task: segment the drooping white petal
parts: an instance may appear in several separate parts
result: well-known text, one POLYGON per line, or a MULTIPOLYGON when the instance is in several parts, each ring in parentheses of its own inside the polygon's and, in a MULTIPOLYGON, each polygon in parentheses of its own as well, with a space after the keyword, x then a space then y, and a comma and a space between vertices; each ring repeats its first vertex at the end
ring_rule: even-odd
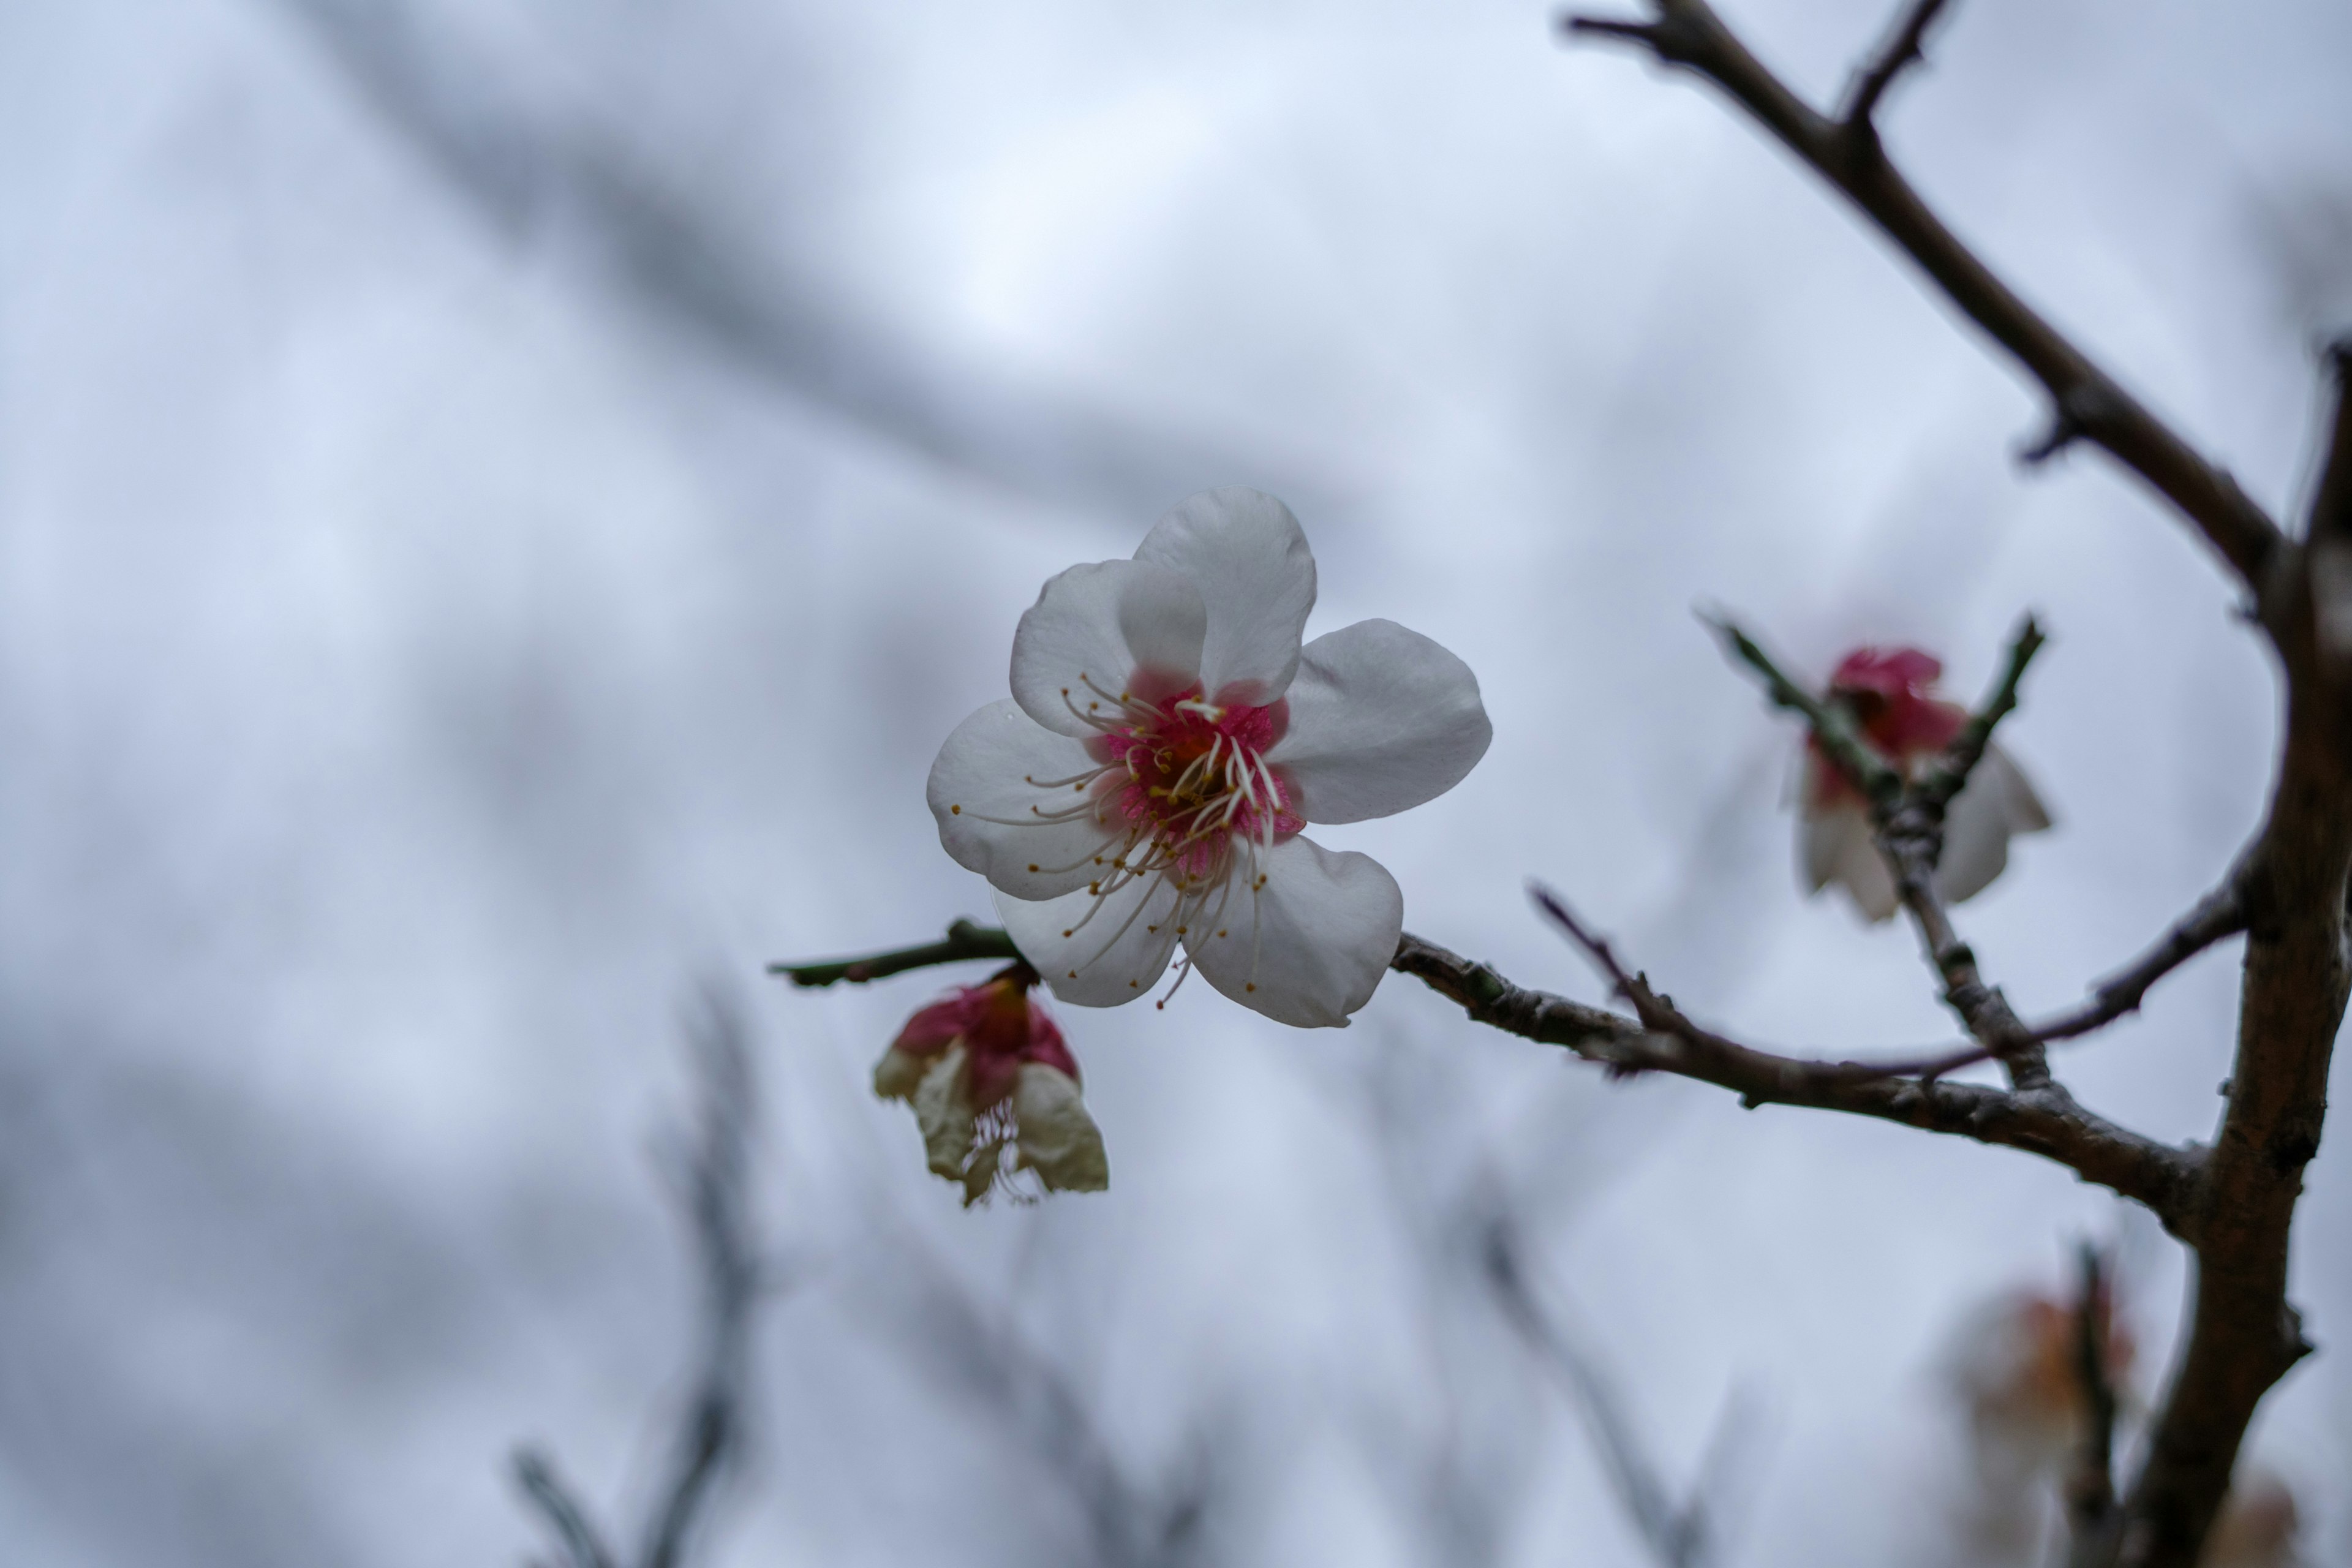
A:
POLYGON ((1947 808, 1944 847, 1938 866, 1937 887, 1947 900, 1957 903, 1983 889, 2006 868, 2009 838, 2015 833, 2039 831, 2050 826, 2050 817, 2020 768, 1997 747, 1988 747, 1965 785, 1947 808))
POLYGON ((1843 802, 1824 808, 1809 809, 1801 816, 1800 849, 1809 889, 1815 891, 1832 882, 1842 886, 1861 913, 1874 922, 1888 921, 1900 906, 1894 876, 1874 844, 1867 815, 1860 804, 1843 802))
POLYGON ((1309 822, 1339 824, 1392 815, 1436 797, 1460 781, 1485 753, 1493 734, 1474 675, 1464 662, 1437 643, 1388 620, 1366 620, 1319 637, 1305 647, 1297 677, 1287 690, 1288 731, 1265 754, 1268 762, 1286 770, 1297 790, 1294 808, 1309 822))
POLYGON ((1099 1131, 1087 1111, 1076 1085, 1066 1074, 1050 1066, 1034 1062, 1022 1065, 1015 1091, 1014 1109, 1018 1132, 1018 1165, 1034 1170, 1047 1190, 1101 1191, 1108 1186, 1107 1156, 1099 1131))
POLYGON ((1303 531, 1288 508, 1276 498, 1244 487, 1227 487, 1191 496, 1162 516, 1138 548, 1135 558, 1181 573, 1198 587, 1208 611, 1207 629, 1199 668, 1204 692, 1213 701, 1265 706, 1284 695, 1298 666, 1303 628, 1316 598, 1316 566, 1303 531))
POLYGON ((1229 898, 1221 905, 1213 894, 1201 919, 1191 919, 1184 943, 1199 972, 1222 994, 1272 1018, 1298 1026, 1346 1026, 1350 1015, 1366 1004, 1396 952, 1402 927, 1402 895, 1392 877, 1373 859, 1358 852, 1331 852, 1303 837, 1292 837, 1261 855, 1242 855, 1229 898), (1252 862, 1264 885, 1252 888, 1252 862))
POLYGON ((1003 700, 978 710, 949 736, 932 767, 927 793, 945 849, 959 864, 985 876, 993 886, 1022 899, 1050 899, 1084 886, 1105 872, 1097 857, 1108 858, 1125 839, 1124 826, 1097 817, 1086 779, 1099 766, 1082 742, 1042 728, 1013 700, 1003 700), (1051 816, 1075 811, 1080 814, 1053 821, 1051 816))
POLYGON ((873 1081, 877 1098, 912 1101, 923 1079, 939 1058, 894 1047, 886 1051, 876 1066, 873 1081))
POLYGON ((913 1107, 925 1144, 929 1167, 937 1174, 961 1182, 975 1137, 975 1118, 962 1082, 966 1054, 960 1045, 942 1054, 923 1078, 913 1097, 913 1107))
POLYGON ((1197 677, 1208 620, 1202 592, 1189 576, 1159 564, 1129 560, 1076 565, 1050 579, 1016 629, 1010 669, 1013 699, 1037 723, 1064 735, 1085 737, 1097 731, 1081 714, 1117 718, 1117 699, 1143 674, 1152 681, 1181 688, 1197 677))
POLYGON ((1113 1006, 1146 994, 1165 970, 1177 938, 1177 893, 1162 876, 1152 875, 1132 880, 1098 898, 1085 889, 1035 903, 997 893, 995 903, 1012 940, 1060 1000, 1084 1006, 1113 1006))

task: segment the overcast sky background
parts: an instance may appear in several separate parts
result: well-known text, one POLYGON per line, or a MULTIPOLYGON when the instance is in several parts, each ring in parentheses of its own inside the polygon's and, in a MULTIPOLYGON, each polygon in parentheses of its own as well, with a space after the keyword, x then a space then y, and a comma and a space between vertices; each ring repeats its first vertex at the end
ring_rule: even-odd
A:
MULTIPOLYGON (((1910 936, 1799 895, 1781 797, 1793 742, 1690 616, 1724 604, 1816 673, 1864 637, 1927 645, 1972 695, 2027 606, 2054 633, 2007 738, 2061 818, 1964 917, 1982 959, 2030 1016, 2128 957, 2214 880, 2258 819, 2276 722, 2270 670, 2186 529, 2095 457, 2014 470, 2037 401, 1820 189, 1711 97, 1610 49, 1555 47, 1538 4, 752 4, 711 0, 93 0, 0 6, 0 1539, 35 1565, 511 1563, 538 1542, 502 1471, 512 1441, 543 1437, 601 1506, 642 1503, 681 1392, 692 1301, 647 1145, 686 1101, 677 1025, 701 983, 733 989, 757 1026, 772 1122, 761 1197, 788 1277, 760 1339, 760 1441, 712 1539, 714 1563, 1087 1562, 1082 1504, 1020 1410, 1022 1377, 1060 1379, 1141 1496, 1205 1474, 1218 1563, 1626 1563, 1634 1550, 1575 1415, 1496 1323, 1459 1243, 1477 1214, 1508 1212, 1678 1479, 1738 1388, 1760 1408, 1731 1561, 1859 1564, 1932 1559, 1941 1344, 1989 1291, 2059 1280, 2074 1238, 2123 1234, 2152 1373, 2182 1289, 2175 1249, 2055 1166, 1662 1083, 1614 1088, 1394 978, 1346 1032, 1294 1034, 1192 985, 1165 1011, 1063 1012, 1115 1172, 1109 1194, 968 1215, 923 1171, 912 1118, 866 1093, 871 1059, 941 973, 822 997, 781 991, 761 963, 923 939, 988 896, 939 850, 922 785, 939 741, 1000 695, 1013 625, 1051 573, 1118 555, 1189 490, 1245 482, 1289 499, 1318 553, 1318 631, 1382 615, 1440 639, 1479 674, 1496 741, 1468 782, 1410 816, 1320 834, 1394 870, 1412 929, 1587 999, 1597 987, 1525 905, 1523 878, 1553 881, 1690 1010, 1758 1041, 1847 1052, 1948 1037, 1910 936)), ((2352 9, 1973 0, 1889 108, 1888 141, 1964 237, 2274 510, 2305 495, 2319 331, 2352 323, 2352 9)), ((2311 1167, 2294 1288, 2322 1352, 2267 1404, 2252 1448, 2302 1492, 2316 1563, 2352 1563, 2352 1182, 2340 1136, 2311 1167)), ((2061 1058, 2088 1103, 2168 1139, 2210 1132, 2233 1012, 2235 947, 2163 985, 2147 1016, 2061 1058)), ((1877 0, 1727 6, 1765 58, 1823 99, 1885 20, 1877 0)))

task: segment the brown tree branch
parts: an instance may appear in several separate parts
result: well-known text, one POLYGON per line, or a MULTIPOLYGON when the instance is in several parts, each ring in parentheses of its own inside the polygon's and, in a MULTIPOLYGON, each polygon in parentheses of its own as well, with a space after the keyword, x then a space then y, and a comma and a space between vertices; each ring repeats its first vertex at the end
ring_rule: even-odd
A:
MULTIPOLYGON (((2096 985, 2085 1004, 2032 1027, 2029 1032, 2035 1043, 2045 1044, 2082 1037, 2138 1009, 2155 983, 2211 945, 2245 931, 2245 918, 2238 889, 2237 871, 2221 888, 2206 896, 2139 959, 2096 985)), ((1992 1053, 1981 1046, 1969 1046, 1938 1055, 1874 1064, 1850 1064, 1854 1070, 1871 1070, 1880 1075, 1934 1079, 1992 1058, 1992 1053)))
POLYGON ((1654 21, 1569 16, 1562 23, 1567 34, 1620 39, 1644 47, 1662 63, 1689 69, 1725 91, 1795 155, 1831 183, 1922 269, 1949 300, 2013 356, 2045 388, 2054 409, 2050 451, 2085 438, 2111 453, 2177 508, 2246 584, 2258 586, 2282 531, 2226 472, 2207 461, 2023 300, 1955 236, 1889 161, 1867 119, 1832 120, 1807 106, 1729 30, 1705 0, 1653 0, 1654 21))
POLYGON ((2037 1040, 2047 1043, 2075 1037, 2095 1031, 2140 1007, 2147 992, 2164 976, 2211 945, 2245 931, 2246 918, 2239 890, 2239 875, 2234 871, 2222 886, 2206 896, 2161 939, 2132 964, 2097 984, 2089 1001, 2075 1010, 2038 1026, 2032 1031, 2037 1040))
MULTIPOLYGON (((2197 1152, 2167 1146, 2098 1117, 2054 1084, 2025 1092, 1895 1077, 1888 1066, 1800 1058, 1757 1050, 1707 1033, 1667 1008, 1673 1026, 1654 1030, 1637 1019, 1513 984, 1495 968, 1407 932, 1390 965, 1460 1005, 1473 1021, 1537 1042, 1561 1047, 1620 1077, 1660 1071, 1731 1089, 1749 1109, 1773 1104, 1840 1111, 2039 1154, 2146 1206, 2176 1233, 2186 1223, 2200 1157, 2197 1152)), ((939 956, 945 944, 932 943, 878 955, 875 973, 894 973, 964 956, 939 956)), ((1002 931, 974 927, 974 942, 1003 938, 1002 931)), ((789 974, 804 966, 779 963, 770 973, 789 974)))
POLYGON ((1022 955, 1003 929, 983 927, 961 917, 950 924, 944 941, 843 960, 771 963, 767 972, 789 978, 797 987, 826 987, 840 982, 866 983, 916 968, 971 960, 1022 962, 1022 955))
MULTIPOLYGON (((1559 1041, 1621 1074, 1654 1070, 1697 1079, 1734 1090, 1749 1108, 1774 1103, 1843 1111, 2038 1153, 2147 1206, 2176 1235, 2187 1220, 2200 1165, 2197 1152, 2164 1145, 2095 1115, 2056 1083, 2011 1089, 1864 1075, 1849 1065, 1808 1061, 1757 1050, 1700 1027, 1619 962, 1606 942, 1590 931, 1557 896, 1538 889, 1536 901, 1589 957, 1635 1012, 1634 1021, 1618 1020, 1619 1035, 1594 1047, 1559 1041)), ((1557 1017, 1561 1000, 1512 986, 1493 971, 1437 949, 1423 963, 1441 955, 1493 998, 1470 1010, 1472 1017, 1508 1029, 1511 1019, 1557 1017)), ((1413 973, 1402 950, 1393 967, 1413 973)))
POLYGON ((1869 126, 1877 105, 1898 77, 1912 65, 1924 63, 1924 36, 1944 7, 1946 0, 1912 0, 1889 34, 1878 55, 1855 74, 1847 97, 1837 116, 1841 124, 1852 130, 1869 126))
POLYGON ((2352 337, 2332 344, 2327 357, 2336 405, 2305 531, 2309 584, 2321 673, 2339 686, 2352 685, 2352 337))
POLYGON ((2352 701, 2323 668, 2308 593, 2303 611, 2282 639, 2288 684, 2285 748, 2266 824, 2240 883, 2247 940, 2237 1046, 2221 1125, 2200 1177, 2191 1230, 2197 1250, 2196 1289, 2185 1349, 2152 1432, 2147 1458, 2125 1501, 2118 1562, 2127 1568, 2189 1568, 2221 1504, 2246 1427, 2263 1396, 2310 1349, 2286 1293, 2291 1228, 2305 1167, 2319 1147, 2330 1058, 2352 981, 2347 942, 2347 873, 2352 857, 2352 701))

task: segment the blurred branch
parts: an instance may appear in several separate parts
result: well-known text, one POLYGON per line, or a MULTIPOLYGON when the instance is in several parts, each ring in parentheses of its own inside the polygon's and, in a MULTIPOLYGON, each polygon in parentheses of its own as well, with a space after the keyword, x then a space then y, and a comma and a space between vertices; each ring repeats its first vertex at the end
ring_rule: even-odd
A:
MULTIPOLYGON (((681 1568, 717 1481, 743 1442, 751 1319, 767 1286, 751 1213, 751 1152, 760 1099, 743 1020, 730 999, 713 987, 688 1034, 698 1094, 691 1141, 665 1151, 689 1222, 701 1285, 701 1343, 692 1395, 672 1450, 670 1478, 648 1520, 635 1563, 644 1568, 681 1568)), ((570 1568, 615 1568, 616 1563, 584 1512, 556 1477, 550 1459, 527 1448, 514 1458, 518 1480, 543 1514, 570 1555, 570 1568)))
POLYGON ((906 1254, 911 1278, 894 1280, 892 1309, 914 1315, 905 1342, 971 1397, 1076 1504, 1086 1523, 1089 1568, 1161 1568, 1184 1560, 1209 1512, 1215 1481, 1204 1464, 1185 1465, 1162 1487, 1140 1485, 1115 1453, 1092 1408, 1061 1368, 999 1314, 990 1311, 963 1281, 924 1248, 910 1246, 906 1254))
POLYGON ((2066 1488, 2071 1537, 2069 1568, 2105 1568, 2113 1559, 2117 1518, 2113 1477, 2113 1456, 2117 1399, 2110 1376, 2111 1286, 2096 1248, 2085 1241, 2080 1248, 2080 1296, 2075 1315, 2074 1370, 2083 1397, 2084 1419, 2078 1451, 2066 1488))
MULTIPOLYGON (((1298 500, 1331 490, 1290 465, 1270 474, 1266 457, 1157 431, 1099 404, 1011 375, 980 356, 959 356, 874 318, 754 237, 754 225, 709 200, 696 201, 654 164, 625 119, 618 132, 583 113, 561 114, 529 100, 464 34, 465 7, 425 6, 412 0, 279 0, 369 110, 502 239, 521 245, 556 235, 584 252, 612 298, 703 355, 842 416, 934 461, 1026 491, 1114 511, 1155 513, 1169 500, 1245 472, 1298 500)), ((829 129, 811 121, 803 134, 823 140, 829 129)))
POLYGON ((787 977, 796 985, 803 988, 826 987, 840 982, 867 983, 917 968, 968 961, 1023 962, 1021 953, 1003 929, 982 927, 966 918, 950 922, 944 941, 887 951, 853 959, 793 963, 786 962, 769 964, 768 973, 787 977))
POLYGON ((569 1568, 613 1568, 614 1561, 592 1521, 553 1469, 551 1458, 534 1448, 519 1448, 511 1459, 516 1482, 545 1518, 565 1552, 569 1568))
POLYGON ((1947 0, 1911 0, 1877 55, 1856 73, 1845 101, 1836 118, 1851 132, 1870 128, 1876 107, 1895 80, 1907 68, 1925 63, 1924 36, 1944 7, 1947 0))
MULTIPOLYGON (((1658 1468, 1643 1447, 1609 1381, 1597 1363, 1539 1304, 1528 1277, 1519 1242, 1507 1219, 1499 1216, 1488 1229, 1485 1259, 1489 1281, 1506 1315, 1531 1349, 1552 1369, 1585 1418, 1625 1510, 1659 1568, 1705 1568, 1716 1559, 1715 1525, 1708 1513, 1708 1483, 1714 1465, 1705 1466, 1687 1500, 1676 1505, 1658 1468)), ((1727 1421, 1718 1426, 1718 1437, 1730 1429, 1727 1421)))
POLYGON ((2011 354, 2043 386, 2053 403, 2052 427, 2039 447, 2044 456, 2086 439, 2113 454, 2174 505, 2248 585, 2258 585, 2283 534, 2227 473, 2208 462, 2024 301, 1955 236, 1889 161, 1866 113, 1877 100, 1866 89, 1882 71, 1889 83, 1913 55, 1935 7, 1916 5, 1879 64, 1866 68, 1843 118, 1830 119, 1810 107, 1754 56, 1704 0, 1653 0, 1649 22, 1570 16, 1561 23, 1568 35, 1614 38, 1640 45, 1664 65, 1686 68, 1718 87, 1801 160, 1814 169, 1916 263, 1949 300, 2011 354))
POLYGON ((1852 714, 1843 704, 1814 697, 1809 689, 1787 676, 1767 652, 1736 624, 1724 616, 1704 611, 1699 618, 1719 636, 1729 654, 1759 674, 1773 704, 1801 714, 1824 754, 1864 796, 1875 813, 1882 804, 1891 805, 1904 793, 1904 777, 1864 737, 1852 714))
POLYGON ((2018 689, 2027 667, 2046 639, 2035 617, 2028 613, 2012 637, 2004 667, 1993 688, 1949 744, 1943 754, 1929 765, 1916 787, 1920 797, 1941 810, 1956 797, 1983 756, 1994 728, 2018 706, 2018 689))
POLYGON ((702 1274, 703 1354, 688 1416, 676 1445, 672 1482, 648 1530, 641 1561, 648 1568, 677 1568, 699 1512, 742 1435, 751 1313, 764 1284, 751 1212, 751 1151, 760 1103, 744 1024, 730 1000, 714 988, 707 995, 702 1024, 691 1036, 700 1090, 696 1139, 680 1160, 680 1196, 688 1212, 702 1274))

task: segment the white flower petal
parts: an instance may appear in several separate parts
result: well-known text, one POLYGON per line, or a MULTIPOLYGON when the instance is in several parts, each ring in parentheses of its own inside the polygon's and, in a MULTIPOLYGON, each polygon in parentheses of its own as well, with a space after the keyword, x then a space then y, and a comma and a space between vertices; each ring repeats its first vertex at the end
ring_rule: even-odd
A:
POLYGON ((1806 810, 1801 816, 1800 848, 1809 890, 1817 891, 1832 881, 1843 888, 1859 911, 1874 923, 1891 919, 1900 904, 1893 875, 1874 844, 1867 815, 1859 804, 1845 802, 1824 808, 1806 810))
POLYGON ((999 893, 994 900, 1012 940, 1060 1000, 1078 1005, 1101 1007, 1120 1005, 1147 994, 1164 971, 1177 939, 1177 894, 1162 876, 1153 875, 1135 879, 1099 898, 1084 889, 1045 901, 1031 902, 999 893))
POLYGON ((1396 952, 1402 927, 1402 895, 1392 877, 1373 859, 1358 852, 1331 852, 1303 837, 1292 837, 1257 858, 1264 886, 1251 889, 1246 856, 1235 870, 1230 894, 1210 895, 1207 919, 1189 917, 1186 949, 1202 975, 1221 993, 1266 1016, 1297 1026, 1345 1026, 1350 1015, 1366 1004, 1396 952))
POLYGON ((1938 864, 1937 887, 1947 900, 1958 903, 1983 889, 2006 868, 2008 841, 2014 833, 2039 831, 2050 826, 2050 816, 2020 769, 1999 747, 1989 747, 1959 793, 1947 809, 1944 848, 1938 864))
POLYGON ((1102 820, 1092 808, 1066 820, 1050 821, 1042 815, 1093 805, 1083 782, 1046 787, 1032 781, 1081 780, 1099 766, 1082 742, 1042 728, 1013 701, 1004 699, 975 711, 950 735, 933 765, 927 792, 943 846, 958 863, 986 877, 993 886, 1021 899, 1049 899, 1077 889, 1105 872, 1096 857, 1113 854, 1125 839, 1124 825, 1102 820))
POLYGON ((1189 576, 1155 563, 1116 561, 1075 566, 1049 580, 1016 630, 1010 668, 1013 700, 1039 724, 1064 735, 1085 737, 1098 731, 1079 714, 1115 718, 1118 696, 1136 684, 1178 689, 1197 679, 1207 620, 1202 592, 1189 576))
POLYGON ((1493 735, 1475 677, 1464 662, 1434 641, 1389 621, 1374 618, 1325 635, 1305 647, 1297 678, 1287 690, 1288 731, 1266 753, 1268 763, 1285 769, 1297 791, 1294 808, 1309 822, 1340 824, 1391 815, 1428 801, 1458 784, 1486 751, 1493 735))
POLYGON ((873 1080, 877 1098, 912 1101, 922 1080, 939 1058, 894 1048, 886 1051, 876 1066, 873 1080))
POLYGON ((1024 1063, 1020 1071, 1013 1101, 1018 1131, 1018 1165, 1034 1170, 1047 1190, 1101 1191, 1108 1186, 1107 1156, 1099 1131, 1085 1109, 1077 1085, 1061 1070, 1040 1063, 1024 1063))
POLYGON ((1202 492, 1181 502, 1160 520, 1138 548, 1135 558, 1181 572, 1197 585, 1209 615, 1199 669, 1204 693, 1212 701, 1265 706, 1284 695, 1298 666, 1303 626, 1316 598, 1316 568, 1310 549, 1295 517, 1282 501, 1252 489, 1231 487, 1202 492))
POLYGON ((929 1166, 936 1174, 961 1182, 975 1137, 975 1121, 962 1081, 966 1053, 960 1045, 942 1054, 923 1078, 913 1097, 913 1107, 925 1143, 929 1166))

